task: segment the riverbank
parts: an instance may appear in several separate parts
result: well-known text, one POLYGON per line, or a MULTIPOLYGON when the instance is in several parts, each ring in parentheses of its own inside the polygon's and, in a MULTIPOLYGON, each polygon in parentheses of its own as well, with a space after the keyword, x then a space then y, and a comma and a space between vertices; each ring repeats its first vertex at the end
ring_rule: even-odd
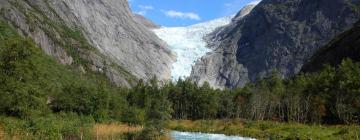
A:
POLYGON ((267 121, 248 121, 236 119, 234 120, 225 121, 221 120, 200 120, 196 121, 182 120, 177 120, 169 122, 169 129, 180 131, 195 132, 214 133, 230 135, 235 135, 254 138, 259 139, 270 139, 268 138, 277 139, 315 139, 320 140, 324 139, 329 140, 339 140, 343 139, 346 140, 348 139, 359 140, 360 134, 360 126, 334 125, 307 125, 295 123, 282 123, 267 121))

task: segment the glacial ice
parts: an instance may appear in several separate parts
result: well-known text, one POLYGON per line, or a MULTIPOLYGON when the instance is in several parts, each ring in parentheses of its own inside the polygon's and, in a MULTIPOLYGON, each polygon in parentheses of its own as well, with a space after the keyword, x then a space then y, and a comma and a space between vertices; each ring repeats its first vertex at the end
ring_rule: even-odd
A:
POLYGON ((159 29, 155 29, 153 30, 155 34, 169 45, 171 50, 177 54, 177 61, 173 65, 172 72, 171 70, 172 79, 175 80, 188 77, 191 73, 192 67, 197 60, 203 56, 208 52, 212 50, 206 47, 206 43, 204 39, 203 40, 204 36, 212 32, 218 27, 224 26, 230 23, 234 15, 225 17, 202 23, 197 24, 185 27, 163 27, 159 29))

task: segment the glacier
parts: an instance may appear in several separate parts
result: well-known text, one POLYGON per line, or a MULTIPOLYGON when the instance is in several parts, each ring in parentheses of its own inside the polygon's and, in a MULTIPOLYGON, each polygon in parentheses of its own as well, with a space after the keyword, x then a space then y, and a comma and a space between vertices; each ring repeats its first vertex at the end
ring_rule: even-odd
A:
POLYGON ((171 72, 171 76, 174 81, 180 78, 185 79, 183 78, 189 77, 191 73, 192 67, 198 59, 205 55, 206 53, 212 50, 206 47, 207 43, 203 38, 208 34, 212 32, 217 28, 229 24, 235 15, 231 15, 217 19, 206 22, 188 26, 186 27, 162 27, 158 29, 151 30, 161 39, 167 43, 172 51, 176 53, 177 57, 176 61, 173 65, 171 72))

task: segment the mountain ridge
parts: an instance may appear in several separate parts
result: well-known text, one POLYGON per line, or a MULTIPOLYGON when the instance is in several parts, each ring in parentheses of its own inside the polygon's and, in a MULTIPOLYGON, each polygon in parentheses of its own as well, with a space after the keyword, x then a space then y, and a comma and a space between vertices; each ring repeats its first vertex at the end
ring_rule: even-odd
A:
POLYGON ((61 63, 65 65, 73 65, 82 72, 93 71, 103 73, 113 82, 118 85, 126 86, 130 86, 139 79, 150 80, 153 76, 157 76, 160 80, 166 80, 170 78, 170 73, 171 63, 175 60, 174 56, 165 43, 158 38, 147 28, 133 19, 133 15, 129 7, 127 0, 122 0, 118 1, 114 0, 104 1, 97 0, 93 1, 85 0, 74 1, 70 0, 1 0, 1 16, 7 21, 17 28, 20 34, 33 39, 39 47, 49 55, 54 57, 61 63))
POLYGON ((342 63, 343 59, 350 59, 355 62, 359 62, 360 60, 360 47, 359 49, 360 41, 360 21, 358 21, 358 22, 354 24, 354 27, 346 31, 335 38, 325 46, 322 48, 309 59, 302 68, 301 71, 302 72, 306 73, 311 72, 316 72, 320 70, 324 67, 325 63, 333 67, 335 67, 342 63))
POLYGON ((271 73, 275 70, 278 71, 283 78, 292 76, 299 72, 304 62, 316 52, 319 48, 323 46, 338 34, 351 27, 353 23, 359 19, 360 15, 356 8, 360 6, 358 0, 347 1, 337 0, 331 3, 325 1, 295 0, 263 0, 243 19, 235 22, 211 34, 212 42, 208 46, 214 50, 214 51, 207 55, 197 62, 191 75, 191 79, 199 84, 201 84, 207 81, 214 87, 221 88, 232 88, 241 87, 249 82, 253 82, 271 73))

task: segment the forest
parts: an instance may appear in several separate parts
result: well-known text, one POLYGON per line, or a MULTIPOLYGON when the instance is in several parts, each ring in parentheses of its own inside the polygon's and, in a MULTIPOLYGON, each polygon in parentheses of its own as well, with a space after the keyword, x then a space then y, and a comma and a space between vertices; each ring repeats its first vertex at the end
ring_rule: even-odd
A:
MULTIPOLYGON (((88 127, 95 123, 114 121, 135 125, 145 126, 139 134, 133 134, 142 139, 156 139, 166 134, 167 122, 171 120, 204 120, 225 119, 266 120, 280 122, 295 122, 305 124, 360 124, 360 64, 349 59, 344 59, 338 67, 332 67, 325 65, 321 71, 312 73, 303 73, 288 79, 282 79, 274 69, 270 76, 260 79, 255 83, 250 83, 243 88, 219 90, 211 88, 208 83, 197 85, 189 80, 180 80, 159 83, 155 76, 149 83, 139 79, 138 84, 132 88, 117 87, 109 82, 103 74, 91 72, 83 73, 71 66, 64 66, 59 64, 52 58, 43 53, 31 40, 18 35, 16 31, 6 23, 0 21, 0 126, 6 133, 15 134, 21 131, 36 138, 49 139, 56 139, 60 138, 70 139, 86 132, 88 127)), ((91 138, 90 134, 84 137, 91 138)))

